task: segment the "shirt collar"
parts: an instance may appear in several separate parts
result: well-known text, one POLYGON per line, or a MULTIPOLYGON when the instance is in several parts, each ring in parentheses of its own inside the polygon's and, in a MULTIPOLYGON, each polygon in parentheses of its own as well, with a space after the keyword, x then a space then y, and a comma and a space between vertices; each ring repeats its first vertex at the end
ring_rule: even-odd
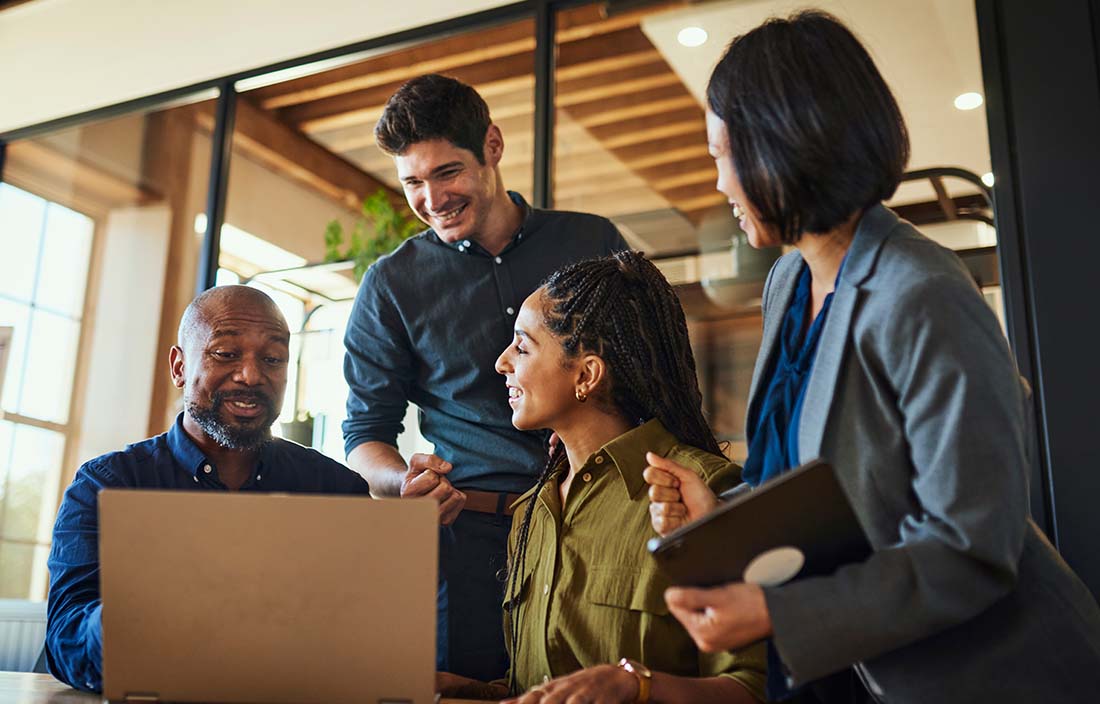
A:
MULTIPOLYGON (((664 458, 679 442, 663 425, 659 419, 655 418, 624 433, 603 446, 587 460, 582 471, 593 471, 605 466, 608 459, 614 464, 627 489, 629 497, 633 500, 646 485, 643 475, 644 470, 648 465, 645 455, 650 451, 664 458)), ((531 488, 511 504, 513 510, 532 497, 537 486, 531 488)), ((552 482, 546 482, 540 495, 545 500, 547 489, 556 491, 552 482)), ((560 465, 554 471, 562 469, 560 465)))
MULTIPOLYGON (((544 211, 531 207, 520 193, 512 191, 506 191, 512 202, 521 207, 523 211, 523 216, 520 227, 514 234, 510 242, 500 254, 504 254, 517 246, 540 226, 544 217, 544 211)), ((473 240, 462 240, 455 242, 447 242, 441 239, 433 230, 428 229, 429 236, 437 243, 462 253, 477 253, 487 257, 491 255, 473 240)))
MULTIPOLYGON (((210 464, 209 460, 183 428, 183 421, 184 413, 180 412, 167 434, 167 444, 175 462, 193 476, 198 476, 206 465, 210 464)), ((261 472, 264 468, 273 466, 272 459, 272 454, 275 450, 275 439, 272 437, 272 441, 265 443, 260 450, 258 463, 249 482, 255 481, 255 475, 261 472)))
POLYGON ((177 464, 182 467, 192 475, 197 476, 201 469, 208 461, 206 457, 183 428, 183 421, 184 413, 180 412, 167 434, 167 443, 170 451, 177 464))
POLYGON ((590 461, 602 456, 609 458, 614 464, 626 486, 629 495, 632 499, 645 487, 646 483, 642 475, 644 470, 648 465, 645 456, 647 452, 652 452, 664 458, 679 442, 663 425, 660 420, 655 418, 619 436, 602 447, 590 461))

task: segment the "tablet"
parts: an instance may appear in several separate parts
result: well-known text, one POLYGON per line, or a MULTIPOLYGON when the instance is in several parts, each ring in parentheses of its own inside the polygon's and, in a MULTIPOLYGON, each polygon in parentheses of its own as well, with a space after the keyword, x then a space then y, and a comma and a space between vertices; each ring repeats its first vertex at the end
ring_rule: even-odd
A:
POLYGON ((831 465, 821 460, 814 460, 721 504, 711 513, 661 538, 650 539, 648 548, 662 570, 674 585, 705 587, 740 581, 772 586, 801 577, 830 574, 840 565, 864 560, 871 552, 870 546, 831 465))

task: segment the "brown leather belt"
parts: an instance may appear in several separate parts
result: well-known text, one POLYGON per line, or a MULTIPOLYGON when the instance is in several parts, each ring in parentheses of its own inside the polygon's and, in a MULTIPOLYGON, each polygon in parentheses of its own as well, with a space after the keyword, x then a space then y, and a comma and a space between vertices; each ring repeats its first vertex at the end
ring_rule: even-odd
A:
POLYGON ((512 505, 522 494, 490 492, 462 489, 466 497, 466 501, 463 510, 467 510, 491 514, 499 513, 509 516, 513 514, 512 505))

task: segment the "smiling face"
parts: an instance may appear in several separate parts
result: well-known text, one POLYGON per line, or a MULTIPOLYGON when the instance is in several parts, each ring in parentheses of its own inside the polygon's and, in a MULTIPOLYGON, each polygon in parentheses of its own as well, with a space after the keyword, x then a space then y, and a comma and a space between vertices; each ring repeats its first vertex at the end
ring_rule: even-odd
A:
POLYGON ((289 351, 289 332, 285 321, 273 303, 226 295, 209 301, 187 335, 172 351, 172 377, 177 387, 183 389, 186 428, 193 434, 200 432, 223 448, 239 450, 254 449, 270 439, 270 427, 278 417, 286 388, 289 351))
POLYGON ((407 200, 413 212, 443 240, 452 243, 468 239, 476 239, 483 233, 494 199, 499 196, 500 185, 497 167, 502 155, 503 145, 500 130, 492 124, 487 131, 484 150, 485 164, 481 164, 471 151, 458 147, 443 138, 416 142, 395 158, 398 176, 403 186, 407 200))
POLYGON ((746 233, 750 245, 756 248, 778 246, 782 242, 775 227, 761 220, 757 210, 749 200, 743 190, 735 168, 731 152, 728 129, 724 121, 708 108, 706 112, 706 122, 709 153, 715 161, 718 172, 717 190, 725 195, 733 210, 734 217, 738 219, 741 229, 746 233))
POLYGON ((541 288, 526 299, 517 316, 513 341, 498 358, 495 367, 500 374, 504 375, 512 411, 512 422, 517 429, 526 430, 562 427, 563 421, 581 405, 575 395, 582 373, 582 358, 568 360, 560 343, 545 326, 543 314, 545 297, 541 288))

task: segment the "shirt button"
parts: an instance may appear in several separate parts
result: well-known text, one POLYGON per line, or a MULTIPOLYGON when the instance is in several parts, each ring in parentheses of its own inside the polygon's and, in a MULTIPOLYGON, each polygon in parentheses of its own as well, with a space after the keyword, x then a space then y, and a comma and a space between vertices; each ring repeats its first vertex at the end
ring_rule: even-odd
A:
POLYGON ((587 483, 591 481, 592 477, 591 473, 590 473, 585 472, 582 476, 583 481, 587 483))
POLYGON ((546 595, 549 593, 550 589, 550 585, 548 583, 544 585, 543 594, 546 595))
POLYGON ((462 243, 463 248, 464 247, 468 247, 470 246, 470 242, 468 240, 464 240, 462 243))
POLYGON ((262 475, 258 474, 256 476, 256 481, 260 481, 262 477, 260 476, 262 475))
POLYGON ((192 477, 197 484, 199 482, 199 478, 196 476, 192 477))
POLYGON ((494 260, 497 265, 502 264, 502 258, 498 256, 497 255, 494 260))
POLYGON ((598 455, 595 459, 594 462, 597 464, 601 464, 604 462, 604 458, 602 455, 598 455))
POLYGON ((506 312, 509 316, 514 314, 514 308, 510 306, 506 308, 506 312))
POLYGON ((205 473, 209 474, 212 472, 212 468, 209 464, 205 464, 207 465, 204 465, 203 470, 205 473))

